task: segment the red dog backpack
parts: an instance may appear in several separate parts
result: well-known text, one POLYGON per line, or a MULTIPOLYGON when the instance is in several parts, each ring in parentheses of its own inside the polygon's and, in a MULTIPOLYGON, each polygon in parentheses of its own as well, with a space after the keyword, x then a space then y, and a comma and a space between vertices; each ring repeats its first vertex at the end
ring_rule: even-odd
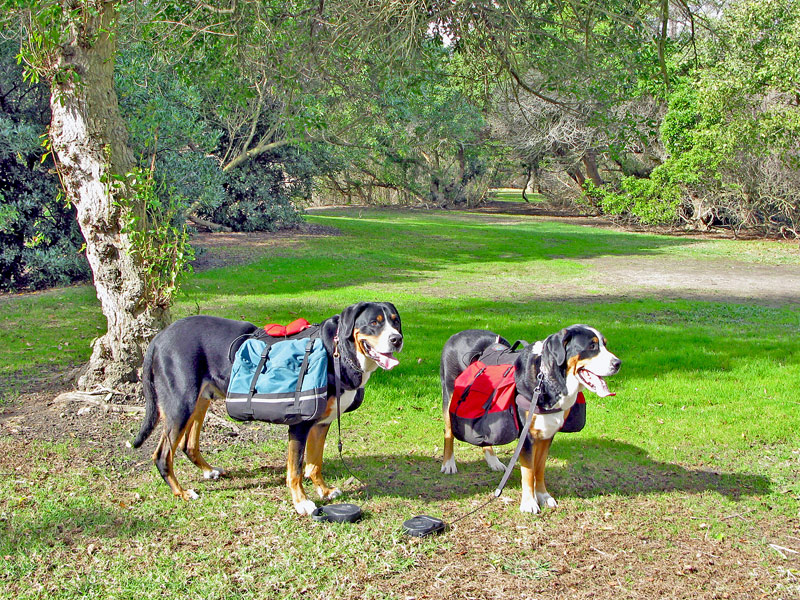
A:
POLYGON ((516 391, 514 360, 517 354, 503 344, 496 343, 491 346, 474 362, 456 378, 452 397, 449 409, 453 433, 456 438, 478 446, 501 445, 512 442, 519 437, 521 425, 515 401, 516 391))
MULTIPOLYGON (((519 399, 523 409, 529 410, 530 399, 517 396, 514 363, 517 357, 516 344, 510 348, 498 342, 488 347, 481 356, 456 378, 449 409, 453 434, 457 439, 479 446, 505 445, 519 438, 522 426, 517 403, 519 399)), ((585 425, 586 409, 583 393, 579 392, 576 401, 560 431, 568 433, 581 431, 585 425)))

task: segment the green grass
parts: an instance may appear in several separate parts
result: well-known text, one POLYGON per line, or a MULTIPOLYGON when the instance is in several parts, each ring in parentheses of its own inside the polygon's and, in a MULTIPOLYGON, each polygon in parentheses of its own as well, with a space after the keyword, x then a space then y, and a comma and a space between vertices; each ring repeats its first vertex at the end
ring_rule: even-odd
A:
MULTIPOLYGON (((359 300, 391 300, 401 312, 406 340, 399 367, 371 378, 363 407, 343 418, 344 454, 363 488, 336 457, 335 430, 326 450, 326 477, 367 513, 358 526, 323 526, 294 515, 283 482, 284 431, 260 443, 210 443, 205 452, 210 462, 228 467, 232 477, 205 483, 186 459, 176 461, 178 478, 201 493, 201 501, 185 504, 173 499, 144 453, 121 447, 140 423, 124 416, 103 442, 77 439, 70 442, 20 441, 0 430, 0 598, 159 598, 166 595, 199 598, 402 598, 435 593, 437 580, 452 582, 447 556, 514 580, 527 595, 544 597, 552 582, 565 581, 564 565, 574 568, 629 547, 616 570, 639 569, 621 589, 633 596, 644 577, 665 578, 682 590, 669 561, 685 561, 686 547, 736 560, 762 575, 760 591, 774 591, 797 566, 781 561, 767 543, 790 544, 781 535, 796 530, 800 493, 800 401, 793 382, 800 381, 800 303, 784 305, 625 297, 594 281, 586 258, 638 256, 642 262, 700 257, 797 266, 798 255, 788 245, 758 242, 714 242, 595 229, 500 216, 371 210, 316 211, 308 220, 340 228, 342 235, 271 248, 267 256, 249 265, 194 274, 174 309, 176 318, 198 312, 263 322, 287 322, 299 316, 318 321, 359 300), (535 517, 518 513, 519 475, 514 474, 504 495, 511 503, 496 502, 437 539, 411 540, 398 533, 401 521, 422 512, 452 520, 485 500, 500 478, 486 470, 478 451, 457 443, 458 476, 444 477, 439 472, 442 445, 438 359, 444 340, 460 328, 485 327, 532 342, 576 321, 598 326, 623 362, 621 373, 608 381, 615 397, 587 396, 587 426, 582 432, 557 436, 548 466, 548 486, 562 507, 535 517), (585 532, 574 542, 573 559, 540 550, 577 532, 585 532), (574 294, 546 292, 567 282, 574 294), (611 542, 605 537, 611 529, 624 539, 611 542)), ((63 368, 88 358, 88 341, 100 331, 101 319, 91 287, 75 288, 0 300, 0 377, 16 380, 18 390, 41 369, 63 368)), ((734 598, 748 576, 719 572, 713 578, 734 598)), ((505 461, 513 448, 505 446, 499 453, 505 461)))
MULTIPOLYGON (((522 189, 502 188, 497 189, 492 190, 490 198, 495 201, 506 202, 526 202, 522 197, 522 189)), ((546 199, 538 193, 527 193, 528 200, 535 203, 542 202, 546 199)))

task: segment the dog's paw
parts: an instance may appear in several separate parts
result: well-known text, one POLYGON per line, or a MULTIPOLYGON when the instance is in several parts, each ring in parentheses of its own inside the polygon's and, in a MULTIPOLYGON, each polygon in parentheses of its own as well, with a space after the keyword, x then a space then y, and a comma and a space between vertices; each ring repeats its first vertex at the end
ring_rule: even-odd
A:
POLYGON ((540 512, 540 507, 538 503, 535 498, 531 497, 523 497, 520 504, 520 511, 524 513, 528 513, 537 514, 540 512))
POLYGON ((452 457, 443 463, 441 468, 441 472, 447 474, 453 474, 457 473, 457 469, 456 464, 454 457, 452 457))
POLYGON ((316 508, 316 504, 310 500, 304 500, 294 505, 295 509, 299 515, 311 515, 316 508))
POLYGON ((536 498, 539 505, 544 508, 554 509, 558 506, 557 502, 550 494, 546 493, 536 493, 536 498))
POLYGON ((195 491, 191 489, 186 489, 188 490, 184 490, 181 496, 183 500, 188 501, 196 500, 200 497, 195 491))
POLYGON ((342 492, 337 488, 328 489, 327 491, 319 487, 316 488, 317 493, 321 499, 327 501, 335 499, 342 495, 342 492))
POLYGON ((492 471, 505 471, 506 467, 497 457, 496 455, 485 452, 484 456, 487 463, 489 467, 492 471))
POLYGON ((203 472, 204 478, 208 480, 217 480, 225 474, 225 469, 218 467, 212 467, 211 470, 207 470, 203 472))

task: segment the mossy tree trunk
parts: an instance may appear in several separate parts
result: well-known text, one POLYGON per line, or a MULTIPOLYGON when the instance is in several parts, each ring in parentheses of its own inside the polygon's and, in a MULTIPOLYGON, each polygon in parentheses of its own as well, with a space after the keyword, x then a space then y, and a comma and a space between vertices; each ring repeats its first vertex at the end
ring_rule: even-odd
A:
POLYGON ((125 185, 111 185, 135 167, 134 155, 128 145, 128 134, 119 110, 114 84, 114 62, 116 47, 114 32, 116 15, 113 2, 89 2, 94 10, 84 9, 82 18, 73 21, 64 40, 49 57, 51 62, 45 72, 50 80, 52 116, 50 138, 65 192, 76 208, 78 221, 86 243, 86 253, 93 275, 97 295, 108 324, 107 333, 94 341, 92 355, 87 369, 78 382, 79 389, 88 390, 97 388, 126 389, 138 380, 138 371, 146 346, 155 334, 167 324, 169 316, 167 308, 149 306, 145 300, 144 271, 140 261, 130 254, 130 238, 123 230, 123 214, 114 194, 125 194, 125 185))

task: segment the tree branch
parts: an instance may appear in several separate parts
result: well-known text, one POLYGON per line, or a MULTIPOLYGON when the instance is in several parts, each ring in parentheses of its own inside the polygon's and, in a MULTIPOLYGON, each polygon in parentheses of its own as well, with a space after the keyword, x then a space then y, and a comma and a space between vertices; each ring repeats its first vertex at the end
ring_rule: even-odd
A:
POLYGON ((262 143, 249 150, 238 155, 225 165, 222 169, 223 172, 227 172, 237 167, 243 163, 262 154, 287 145, 289 141, 285 139, 267 143, 262 143))

